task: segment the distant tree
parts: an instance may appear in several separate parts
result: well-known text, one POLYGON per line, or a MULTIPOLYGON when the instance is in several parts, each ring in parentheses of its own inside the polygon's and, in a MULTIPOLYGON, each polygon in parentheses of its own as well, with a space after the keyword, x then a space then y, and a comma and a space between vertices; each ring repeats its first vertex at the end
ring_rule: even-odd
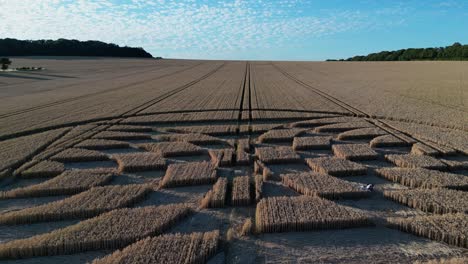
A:
POLYGON ((462 56, 464 60, 468 60, 468 45, 464 45, 462 49, 462 56))
POLYGON ((418 49, 410 48, 411 49, 406 49, 401 55, 398 60, 407 61, 421 59, 420 54, 422 53, 422 49, 418 49))
POLYGON ((20 40, 7 38, 5 39, 0 39, 0 55, 3 56, 91 56, 114 57, 133 57, 152 58, 152 55, 141 48, 121 47, 115 44, 96 41, 83 41, 62 39, 54 40, 20 40))
POLYGON ((1 69, 3 70, 7 70, 9 66, 10 64, 11 66, 12 61, 8 58, 2 58, 0 59, 1 69))
POLYGON ((384 51, 377 53, 372 53, 365 56, 356 56, 346 59, 346 61, 399 61, 422 60, 468 60, 468 45, 463 45, 457 42, 450 46, 437 48, 414 48, 404 49, 393 51, 384 51))
POLYGON ((437 55, 437 51, 433 48, 426 48, 428 49, 424 49, 421 54, 421 59, 427 60, 431 60, 435 59, 437 55))
POLYGON ((456 42, 451 46, 446 47, 445 50, 445 54, 444 58, 453 59, 458 59, 462 58, 463 48, 463 47, 460 43, 456 42))

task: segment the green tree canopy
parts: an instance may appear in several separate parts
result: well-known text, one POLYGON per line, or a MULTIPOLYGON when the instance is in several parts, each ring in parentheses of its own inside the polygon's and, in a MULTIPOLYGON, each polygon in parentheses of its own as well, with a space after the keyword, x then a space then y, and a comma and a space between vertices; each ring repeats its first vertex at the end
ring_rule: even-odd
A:
POLYGON ((63 39, 53 40, 20 40, 7 38, 5 39, 0 39, 0 56, 90 56, 113 57, 133 57, 152 58, 152 55, 147 52, 142 48, 122 47, 115 44, 96 41, 83 41, 63 39))
POLYGON ((4 70, 8 69, 9 65, 11 65, 12 61, 10 59, 6 58, 0 58, 1 69, 4 70))
POLYGON ((364 56, 356 56, 346 59, 348 61, 400 61, 423 60, 468 60, 468 45, 463 45, 457 42, 450 46, 435 48, 412 48, 404 49, 393 51, 384 51, 376 53, 372 53, 364 56))

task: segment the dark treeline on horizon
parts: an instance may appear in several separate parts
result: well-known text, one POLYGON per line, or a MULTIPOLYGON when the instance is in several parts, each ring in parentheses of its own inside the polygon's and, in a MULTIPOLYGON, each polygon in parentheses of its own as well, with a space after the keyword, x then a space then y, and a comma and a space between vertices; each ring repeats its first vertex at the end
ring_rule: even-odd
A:
POLYGON ((121 47, 115 44, 110 43, 110 44, 98 41, 83 41, 62 39, 54 40, 21 40, 7 38, 3 39, 0 39, 0 56, 90 56, 113 57, 129 57, 152 58, 152 55, 147 52, 142 48, 125 47, 121 47))
MULTIPOLYGON (((356 56, 346 59, 342 59, 338 61, 401 61, 422 60, 468 60, 468 45, 463 45, 459 43, 454 43, 453 45, 445 47, 431 48, 414 48, 404 49, 393 51, 384 51, 377 53, 372 53, 368 55, 364 56, 356 56)), ((326 60, 329 61, 336 61, 338 60, 326 60)))

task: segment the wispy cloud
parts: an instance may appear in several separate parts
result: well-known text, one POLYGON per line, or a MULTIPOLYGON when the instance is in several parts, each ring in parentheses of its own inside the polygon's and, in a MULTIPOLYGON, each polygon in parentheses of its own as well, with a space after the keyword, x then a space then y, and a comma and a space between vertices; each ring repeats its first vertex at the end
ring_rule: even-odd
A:
POLYGON ((449 0, 447 1, 442 1, 435 4, 436 7, 447 8, 458 8, 463 6, 463 4, 457 1, 449 0))
POLYGON ((359 10, 349 10, 333 9, 326 13, 306 14, 302 11, 307 8, 308 1, 294 0, 268 1, 210 1, 140 0, 117 1, 113 0, 24 0, 18 1, 0 0, 0 37, 11 37, 23 39, 64 38, 73 38, 82 40, 95 39, 125 45, 143 46, 159 55, 174 57, 201 57, 212 58, 218 56, 213 54, 231 54, 235 51, 276 46, 295 45, 303 40, 379 26, 388 26, 397 21, 404 22, 400 16, 403 9, 386 9, 363 12, 359 10), (388 21, 384 20, 377 23, 375 16, 388 17, 388 21))

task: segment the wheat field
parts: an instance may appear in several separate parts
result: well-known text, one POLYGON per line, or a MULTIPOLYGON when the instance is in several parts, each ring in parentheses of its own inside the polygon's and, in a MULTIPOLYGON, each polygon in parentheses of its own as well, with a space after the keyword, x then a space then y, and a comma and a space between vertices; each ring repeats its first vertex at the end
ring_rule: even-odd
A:
POLYGON ((303 62, 106 59, 84 59, 16 58, 19 63, 39 63, 47 69, 42 72, 12 73, 13 77, 0 77, 0 259, 21 263, 141 263, 335 263, 344 258, 349 263, 368 263, 370 258, 385 264, 391 259, 399 263, 450 263, 465 259, 467 247, 468 131, 467 86, 459 84, 460 72, 468 72, 468 63, 448 62, 303 62))

